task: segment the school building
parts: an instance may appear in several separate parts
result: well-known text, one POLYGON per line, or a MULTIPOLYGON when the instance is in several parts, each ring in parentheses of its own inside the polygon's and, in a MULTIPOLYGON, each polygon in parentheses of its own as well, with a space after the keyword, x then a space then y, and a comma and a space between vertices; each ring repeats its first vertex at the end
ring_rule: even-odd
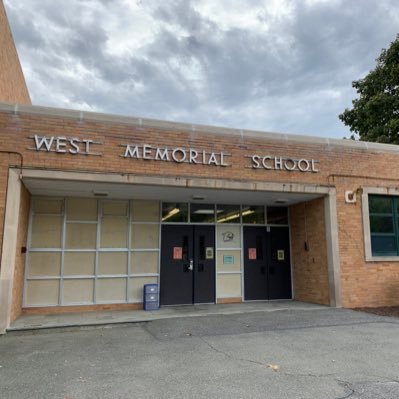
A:
POLYGON ((23 314, 142 308, 144 283, 159 283, 161 306, 289 299, 346 308, 399 305, 399 167, 399 146, 224 128, 35 106, 31 103, 4 10, 0 5, 0 275, 0 333, 4 333, 13 321, 23 314))

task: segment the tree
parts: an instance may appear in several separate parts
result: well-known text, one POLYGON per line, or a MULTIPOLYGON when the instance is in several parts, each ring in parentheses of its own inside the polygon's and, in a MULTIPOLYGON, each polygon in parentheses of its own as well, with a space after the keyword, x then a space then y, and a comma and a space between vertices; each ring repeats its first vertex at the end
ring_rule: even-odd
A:
POLYGON ((355 138, 357 134, 360 140, 385 143, 399 144, 399 33, 388 49, 383 49, 380 55, 377 59, 377 66, 362 79, 352 82, 352 85, 356 90, 360 97, 352 101, 353 108, 345 110, 339 117, 344 124, 350 127, 350 131, 353 133, 351 138, 355 138))

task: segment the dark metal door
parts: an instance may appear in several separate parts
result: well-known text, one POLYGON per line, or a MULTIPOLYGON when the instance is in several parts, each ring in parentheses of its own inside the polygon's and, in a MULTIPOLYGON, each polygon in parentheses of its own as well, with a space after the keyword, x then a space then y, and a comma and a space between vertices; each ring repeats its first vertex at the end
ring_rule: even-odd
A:
POLYGON ((292 295, 291 284, 290 250, 289 229, 285 226, 280 227, 274 226, 270 227, 269 240, 270 245, 269 256, 269 265, 268 269, 269 273, 269 299, 291 299, 292 295))
POLYGON ((172 225, 162 225, 161 248, 160 305, 194 304, 192 303, 210 303, 215 302, 215 236, 214 226, 172 225))
POLYGON ((292 296, 291 285, 290 252, 289 231, 288 226, 274 226, 269 228, 258 226, 244 226, 244 282, 245 300, 286 299, 291 299, 292 296))
POLYGON ((215 303, 215 234, 214 226, 200 226, 196 225, 194 228, 194 292, 193 303, 215 303))
POLYGON ((193 258, 192 231, 192 226, 177 225, 163 225, 161 239, 161 265, 160 288, 160 305, 191 304, 193 297, 193 273, 191 269, 193 266, 190 262, 193 258))
POLYGON ((266 227, 244 226, 244 286, 245 300, 257 300, 268 299, 268 284, 267 267, 266 234, 266 227))

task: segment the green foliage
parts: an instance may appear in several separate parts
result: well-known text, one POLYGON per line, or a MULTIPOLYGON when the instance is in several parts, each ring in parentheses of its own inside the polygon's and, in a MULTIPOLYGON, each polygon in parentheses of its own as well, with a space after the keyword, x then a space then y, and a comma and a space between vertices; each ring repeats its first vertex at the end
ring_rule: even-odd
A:
POLYGON ((394 41, 393 41, 388 49, 383 49, 380 55, 377 59, 377 65, 375 69, 369 72, 367 76, 362 79, 352 82, 352 85, 356 90, 360 97, 352 101, 353 109, 346 109, 339 117, 344 124, 350 127, 350 131, 353 132, 352 137, 359 135, 360 140, 385 143, 399 144, 399 33, 394 41))

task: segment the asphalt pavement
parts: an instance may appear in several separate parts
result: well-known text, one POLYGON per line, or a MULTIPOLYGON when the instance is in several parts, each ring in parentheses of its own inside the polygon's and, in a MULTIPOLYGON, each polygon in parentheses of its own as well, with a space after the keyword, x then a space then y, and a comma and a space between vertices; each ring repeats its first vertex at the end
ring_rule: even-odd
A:
POLYGON ((247 313, 164 319, 149 322, 17 332, 12 332, 0 337, 0 399, 28 399, 172 398, 261 398, 326 399, 330 398, 399 399, 399 319, 340 309, 321 308, 310 311, 298 309, 247 313))

